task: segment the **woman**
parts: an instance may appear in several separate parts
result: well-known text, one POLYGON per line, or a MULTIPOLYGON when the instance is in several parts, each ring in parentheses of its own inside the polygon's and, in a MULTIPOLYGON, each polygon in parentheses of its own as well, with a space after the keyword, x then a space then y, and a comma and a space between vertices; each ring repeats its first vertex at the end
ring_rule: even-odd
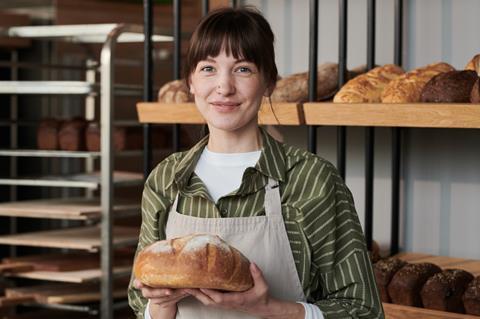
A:
POLYGON ((255 10, 247 8, 236 9, 226 8, 212 12, 202 20, 192 37, 186 60, 185 77, 198 109, 207 122, 210 134, 188 151, 171 155, 155 168, 146 181, 142 201, 142 224, 138 250, 155 241, 196 232, 215 233, 240 250, 252 261, 250 268, 255 287, 240 293, 228 293, 205 289, 153 289, 133 280, 129 290, 130 303, 139 318, 257 318, 384 318, 373 276, 364 239, 351 194, 333 166, 322 158, 300 149, 277 142, 258 126, 258 112, 263 98, 270 96, 277 79, 273 42, 274 37, 268 22, 255 10))

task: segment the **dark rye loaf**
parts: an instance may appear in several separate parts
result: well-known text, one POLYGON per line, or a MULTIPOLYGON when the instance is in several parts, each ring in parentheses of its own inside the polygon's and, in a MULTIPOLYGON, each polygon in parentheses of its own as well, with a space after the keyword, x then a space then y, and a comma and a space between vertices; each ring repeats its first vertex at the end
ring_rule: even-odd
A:
POLYGON ((467 314, 476 315, 480 316, 480 276, 476 276, 475 279, 470 282, 463 296, 463 301, 465 309, 467 314))
POLYGON ((471 70, 464 70, 462 71, 452 71, 438 74, 431 79, 424 87, 421 94, 421 102, 446 103, 469 103, 472 90, 472 88, 479 77, 476 72, 471 70))
POLYGON ((407 264, 406 262, 397 258, 392 257, 385 259, 381 260, 374 264, 373 268, 377 286, 379 290, 380 295, 382 302, 390 303, 391 300, 388 294, 388 286, 391 280, 397 271, 407 264))

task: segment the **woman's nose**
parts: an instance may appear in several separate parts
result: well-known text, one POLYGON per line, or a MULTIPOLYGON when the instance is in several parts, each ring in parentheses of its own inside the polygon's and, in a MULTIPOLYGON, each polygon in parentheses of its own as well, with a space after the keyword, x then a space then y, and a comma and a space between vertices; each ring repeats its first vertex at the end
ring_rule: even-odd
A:
POLYGON ((234 93, 235 93, 235 86, 232 77, 229 75, 220 75, 216 84, 216 91, 218 94, 225 95, 230 95, 234 93))

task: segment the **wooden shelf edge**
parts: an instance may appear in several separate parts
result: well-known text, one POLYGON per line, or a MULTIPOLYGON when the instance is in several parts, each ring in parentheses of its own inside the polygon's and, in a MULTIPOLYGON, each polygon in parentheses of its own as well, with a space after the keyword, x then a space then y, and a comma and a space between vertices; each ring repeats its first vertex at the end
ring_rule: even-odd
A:
POLYGON ((476 319, 480 318, 479 316, 470 315, 439 311, 422 308, 412 307, 406 306, 387 303, 383 303, 383 306, 385 314, 385 318, 390 319, 409 319, 413 318, 418 319, 476 319))
MULTIPOLYGON (((194 103, 169 103, 147 102, 141 102, 137 104, 137 110, 139 121, 143 123, 170 124, 205 124, 204 119, 198 111, 194 103)), ((259 125, 300 125, 305 122, 302 109, 300 103, 272 103, 272 106, 267 103, 261 105, 259 113, 259 125)))
POLYGON ((475 276, 480 276, 480 260, 460 258, 444 256, 439 256, 427 254, 410 252, 402 252, 394 256, 410 263, 430 262, 438 266, 443 269, 452 268, 458 269, 462 269, 471 273, 475 276))
POLYGON ((307 103, 303 104, 306 122, 307 125, 357 126, 401 127, 445 128, 480 128, 480 105, 474 104, 450 104, 428 103, 402 104, 384 104, 380 103, 368 104, 355 104, 318 102, 320 103, 307 103))

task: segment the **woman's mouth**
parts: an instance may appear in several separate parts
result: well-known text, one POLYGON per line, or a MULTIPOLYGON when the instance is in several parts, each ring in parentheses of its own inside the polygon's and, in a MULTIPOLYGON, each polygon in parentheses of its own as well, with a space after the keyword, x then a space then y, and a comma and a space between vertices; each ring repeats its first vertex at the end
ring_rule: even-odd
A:
POLYGON ((214 102, 210 103, 214 108, 216 110, 220 112, 230 112, 235 110, 239 107, 241 103, 235 102, 225 101, 217 101, 219 102, 214 102))

